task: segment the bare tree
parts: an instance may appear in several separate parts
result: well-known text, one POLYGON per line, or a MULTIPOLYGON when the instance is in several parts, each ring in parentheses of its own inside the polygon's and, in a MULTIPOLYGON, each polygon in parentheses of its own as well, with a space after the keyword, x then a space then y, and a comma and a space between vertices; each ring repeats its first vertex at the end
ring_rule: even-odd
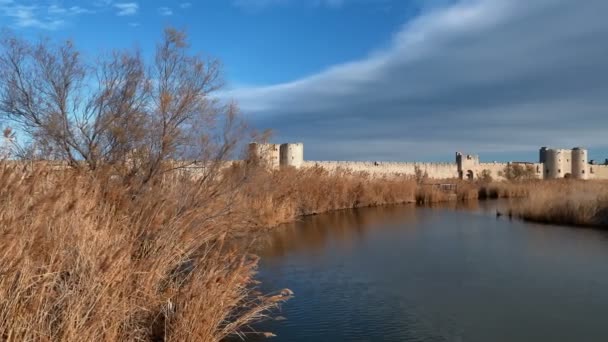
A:
POLYGON ((168 160, 200 160, 213 161, 225 158, 236 146, 239 135, 243 130, 242 122, 238 118, 238 108, 233 104, 222 104, 212 96, 222 85, 220 61, 206 58, 190 53, 185 32, 168 28, 157 47, 153 61, 147 63, 138 50, 115 51, 99 57, 93 62, 87 61, 69 40, 59 45, 47 40, 34 44, 7 33, 3 33, 0 45, 0 117, 16 123, 21 131, 26 134, 29 150, 48 158, 66 161, 71 167, 95 170, 101 167, 110 167, 129 177, 137 176, 144 184, 163 171, 175 167, 175 163, 167 163, 168 160))

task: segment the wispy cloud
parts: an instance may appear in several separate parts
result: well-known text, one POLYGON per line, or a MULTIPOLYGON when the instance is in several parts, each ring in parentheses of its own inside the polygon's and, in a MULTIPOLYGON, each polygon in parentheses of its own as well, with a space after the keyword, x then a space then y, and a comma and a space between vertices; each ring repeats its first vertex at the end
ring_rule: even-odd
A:
POLYGON ((256 126, 275 129, 279 140, 304 140, 307 144, 307 156, 311 158, 334 159, 426 159, 435 157, 449 159, 454 151, 532 153, 537 147, 546 145, 567 146, 608 147, 605 137, 608 126, 608 79, 607 46, 608 24, 603 15, 608 11, 608 2, 604 0, 585 0, 585 6, 569 0, 462 0, 450 5, 432 9, 406 24, 394 38, 390 48, 363 59, 335 66, 311 76, 281 84, 260 87, 236 89, 233 94, 256 126))
POLYGON ((192 7, 192 3, 188 2, 183 2, 185 3, 182 3, 178 6, 182 9, 187 9, 191 7, 192 7))
POLYGON ((134 2, 129 2, 127 3, 118 3, 114 4, 114 7, 118 10, 117 15, 120 16, 130 16, 135 15, 138 13, 139 7, 138 3, 134 2))
POLYGON ((54 15, 76 15, 88 13, 95 13, 92 10, 83 8, 79 6, 63 7, 56 4, 53 4, 49 6, 47 10, 49 14, 54 15))
POLYGON ((159 7, 158 9, 158 13, 163 16, 169 16, 173 15, 173 12, 171 8, 167 7, 159 7))
POLYGON ((65 26, 70 18, 83 14, 90 13, 94 11, 78 6, 64 7, 57 4, 52 4, 47 6, 43 5, 24 5, 12 0, 0 0, 0 16, 8 18, 12 20, 12 26, 20 28, 33 28, 47 30, 55 30, 65 26))

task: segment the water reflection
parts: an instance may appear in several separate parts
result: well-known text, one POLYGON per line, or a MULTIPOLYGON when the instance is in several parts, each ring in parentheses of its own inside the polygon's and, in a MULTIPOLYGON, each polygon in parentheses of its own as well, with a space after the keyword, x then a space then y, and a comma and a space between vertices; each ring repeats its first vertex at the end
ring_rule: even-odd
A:
POLYGON ((278 333, 277 341, 605 341, 608 331, 603 319, 608 311, 608 242, 606 232, 528 224, 496 215, 496 211, 509 205, 504 202, 473 202, 462 205, 448 204, 427 208, 408 206, 386 207, 345 211, 311 217, 283 227, 260 239, 259 254, 263 257, 259 275, 265 290, 287 287, 295 291, 296 297, 285 305, 281 314, 286 320, 267 323, 260 328, 278 333))
POLYGON ((414 224, 416 220, 416 211, 414 206, 393 206, 389 207, 367 208, 339 211, 326 214, 306 217, 296 222, 283 225, 271 234, 261 236, 258 240, 262 246, 259 250, 259 254, 265 258, 271 258, 283 256, 287 253, 302 250, 312 251, 326 249, 326 243, 330 240, 347 248, 353 246, 356 242, 364 238, 370 229, 378 228, 387 229, 394 228, 403 223, 414 224))
MULTIPOLYGON (((300 250, 321 250, 325 248, 328 240, 346 247, 355 245, 357 241, 364 239, 369 230, 378 229, 385 231, 389 229, 416 229, 416 224, 421 208, 413 205, 400 205, 337 211, 325 214, 305 217, 297 221, 280 226, 270 234, 263 234, 257 237, 258 246, 256 252, 266 258, 279 257, 289 252, 300 250)), ((480 215, 493 215, 498 211, 504 211, 510 204, 505 201, 488 201, 484 202, 471 201, 467 202, 456 202, 440 203, 422 207, 422 209, 437 209, 453 211, 467 211, 480 215)))

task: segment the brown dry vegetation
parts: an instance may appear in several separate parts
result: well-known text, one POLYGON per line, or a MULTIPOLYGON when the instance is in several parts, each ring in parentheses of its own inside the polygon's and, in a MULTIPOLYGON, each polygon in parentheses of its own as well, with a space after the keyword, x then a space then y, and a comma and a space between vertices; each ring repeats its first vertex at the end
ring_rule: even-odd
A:
POLYGON ((535 180, 492 182, 466 182, 455 180, 445 180, 446 183, 452 183, 457 185, 456 192, 446 192, 433 187, 423 186, 418 186, 416 193, 416 203, 421 204, 431 204, 452 201, 461 201, 506 198, 521 198, 522 200, 514 203, 509 210, 509 215, 514 215, 526 220, 544 223, 593 227, 608 228, 608 182, 602 181, 588 181, 566 180, 543 181, 535 180))
POLYGON ((527 197, 531 190, 543 183, 539 181, 528 181, 526 182, 501 182, 481 183, 477 185, 478 191, 478 198, 481 199, 516 198, 520 198, 527 197))
POLYGON ((444 180, 443 183, 454 185, 455 188, 442 189, 436 186, 421 184, 418 187, 416 193, 416 204, 430 204, 453 201, 466 201, 482 199, 505 197, 516 197, 515 189, 520 187, 513 184, 496 182, 492 183, 478 182, 472 182, 450 179, 452 180, 444 180))
POLYGON ((544 223, 596 227, 608 227, 608 183, 600 181, 588 181, 561 180, 557 181, 548 181, 537 183, 529 189, 529 195, 525 200, 512 208, 513 213, 526 220, 544 223))
POLYGON ((365 173, 355 173, 344 170, 329 172, 319 167, 298 170, 291 168, 273 171, 269 171, 257 167, 255 171, 237 166, 228 171, 233 173, 248 172, 249 180, 241 193, 247 203, 247 207, 251 212, 250 216, 258 219, 258 226, 270 227, 293 220, 301 216, 316 214, 335 210, 391 204, 413 203, 416 189, 416 182, 410 177, 396 177, 374 178, 365 173))
POLYGON ((42 340, 65 341, 122 340, 157 341, 216 341, 230 335, 252 333, 247 324, 257 321, 290 295, 289 291, 267 296, 256 293, 254 277, 257 259, 247 253, 246 248, 233 243, 233 237, 295 219, 299 216, 339 209, 408 202, 414 199, 415 181, 408 179, 372 179, 365 175, 342 171, 332 174, 320 169, 268 171, 255 166, 238 164, 223 170, 220 177, 194 179, 186 172, 178 172, 135 193, 121 181, 106 176, 101 172, 85 172, 70 169, 58 171, 34 164, 30 169, 24 170, 5 164, 0 171, 1 190, 0 215, 0 335, 6 341, 42 340))
POLYGON ((527 197, 531 190, 536 188, 541 182, 537 181, 517 182, 485 182, 481 181, 475 182, 471 182, 451 179, 441 181, 444 183, 453 184, 457 189, 442 190, 437 187, 422 184, 418 185, 416 192, 416 203, 421 204, 429 204, 453 201, 463 201, 505 198, 520 198, 527 197))
POLYGON ((135 197, 128 188, 98 174, 67 171, 51 173, 44 169, 25 172, 4 166, 0 171, 0 339, 7 341, 92 341, 96 340, 177 341, 217 341, 228 335, 237 333, 243 325, 261 318, 266 311, 288 297, 281 296, 262 296, 254 292, 255 257, 228 244, 232 235, 249 228, 249 219, 234 209, 234 190, 225 185, 208 183, 203 187, 186 179, 168 184, 159 184, 135 197))

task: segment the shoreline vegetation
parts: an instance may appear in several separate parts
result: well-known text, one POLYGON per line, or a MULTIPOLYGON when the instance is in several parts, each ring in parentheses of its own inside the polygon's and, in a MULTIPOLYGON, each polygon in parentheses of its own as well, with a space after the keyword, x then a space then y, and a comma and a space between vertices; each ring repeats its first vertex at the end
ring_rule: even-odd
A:
POLYGON ((454 200, 459 201, 510 198, 521 199, 511 204, 507 212, 501 212, 496 215, 506 215, 527 221, 548 224, 596 228, 608 228, 608 182, 599 180, 527 180, 521 181, 485 182, 481 181, 473 182, 455 181, 458 186, 455 194, 448 194, 442 191, 419 188, 416 197, 416 203, 421 204, 429 204, 454 200))
POLYGON ((608 228, 608 182, 596 180, 585 181, 567 180, 549 181, 539 182, 529 187, 529 192, 524 200, 513 205, 511 209, 513 215, 527 221, 549 224, 596 228, 608 228))
POLYGON ((252 324, 263 319, 293 294, 287 289, 271 294, 259 294, 255 277, 257 258, 229 243, 232 239, 292 221, 304 216, 345 209, 407 203, 423 205, 449 201, 471 201, 496 198, 522 198, 512 209, 515 216, 532 221, 583 226, 605 226, 608 203, 606 196, 608 184, 600 182, 556 181, 511 183, 505 182, 473 183, 451 180, 443 181, 457 184, 456 193, 450 194, 418 182, 413 177, 373 178, 365 174, 345 171, 330 172, 317 168, 270 171, 253 163, 234 164, 212 180, 195 177, 188 171, 170 173, 138 194, 108 174, 67 169, 59 171, 42 166, 26 169, 4 164, 0 170, 1 195, 0 238, 0 333, 4 340, 30 340, 42 337, 52 340, 70 341, 115 340, 218 341, 230 336, 265 335, 248 328, 252 324))

